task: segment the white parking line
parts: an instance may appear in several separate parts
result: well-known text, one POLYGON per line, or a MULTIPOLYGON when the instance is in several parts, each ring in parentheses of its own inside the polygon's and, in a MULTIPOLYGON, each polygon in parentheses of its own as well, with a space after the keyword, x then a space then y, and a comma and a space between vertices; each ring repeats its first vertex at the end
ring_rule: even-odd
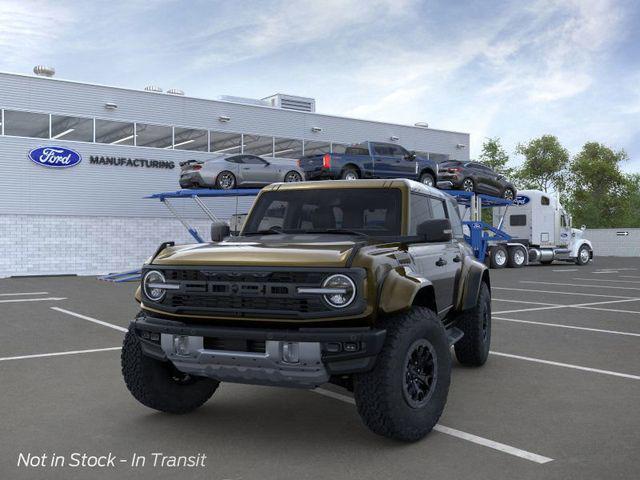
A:
POLYGON ((90 317, 74 312, 60 308, 56 307, 49 307, 53 310, 70 315, 75 317, 107 327, 124 332, 129 330, 126 328, 109 323, 90 317))
POLYGON ((635 314, 640 314, 640 311, 632 310, 613 309, 596 307, 586 306, 576 306, 573 308, 583 309, 596 310, 610 312, 618 313, 635 314))
POLYGON ((45 298, 41 298, 19 299, 6 299, 0 300, 0 303, 15 303, 27 302, 50 301, 56 301, 65 300, 68 298, 64 297, 47 297, 45 298))
POLYGON ((604 279, 600 278, 596 279, 590 278, 584 278, 574 277, 573 280, 580 280, 585 281, 583 280, 592 281, 603 281, 617 283, 627 283, 636 284, 640 283, 640 281, 624 280, 604 279))
MULTIPOLYGON (((521 458, 540 464, 544 464, 553 461, 553 459, 520 449, 482 437, 477 436, 469 433, 438 424, 433 429, 438 432, 458 438, 521 458)), ((313 392, 350 404, 355 405, 355 401, 352 397, 321 388, 315 388, 313 392)))
POLYGON ((50 293, 48 292, 27 292, 23 293, 1 293, 0 296, 14 296, 33 295, 46 295, 50 293))
POLYGON ((618 372, 599 369, 564 363, 529 357, 516 355, 493 351, 489 354, 510 358, 555 366, 584 371, 631 379, 636 380, 640 380, 640 376, 618 372))
POLYGON ((549 306, 560 306, 560 304, 556 304, 539 302, 526 301, 516 300, 506 299, 492 298, 492 301, 505 302, 515 303, 528 304, 538 305, 549 306))
POLYGON ((640 278, 640 276, 634 275, 621 275, 618 277, 623 278, 640 278))
POLYGON ((9 357, 4 357, 0 358, 0 361, 6 361, 28 359, 59 356, 92 353, 98 352, 120 350, 122 347, 107 347, 109 348, 92 349, 84 350, 68 351, 51 353, 28 355, 9 357))
POLYGON ((550 294, 571 295, 579 296, 600 297, 626 299, 637 298, 627 296, 598 294, 570 292, 554 291, 528 289, 507 287, 503 287, 491 286, 492 290, 501 290, 516 291, 532 293, 546 293, 550 294))
POLYGON ((606 285, 592 285, 584 284, 562 283, 547 282, 522 280, 518 283, 536 284, 551 285, 566 286, 570 286, 592 288, 613 288, 623 290, 640 290, 640 287, 625 287, 606 285))
POLYGON ((570 272, 579 271, 579 269, 554 269, 553 272, 570 272))
MULTIPOLYGON (((577 304, 559 305, 531 308, 530 308, 491 312, 494 314, 498 314, 511 313, 535 311, 555 309, 566 308, 577 308, 594 309, 614 312, 619 311, 614 309, 600 308, 592 307, 596 305, 602 305, 614 303, 623 303, 640 301, 640 298, 627 298, 629 299, 614 300, 595 302, 577 304)), ((628 310, 623 312, 629 312, 628 310)))
POLYGON ((524 320, 492 316, 492 320, 496 320, 519 323, 536 325, 571 329, 594 332, 600 333, 613 334, 619 335, 640 337, 640 333, 625 332, 601 329, 592 328, 569 325, 524 320))

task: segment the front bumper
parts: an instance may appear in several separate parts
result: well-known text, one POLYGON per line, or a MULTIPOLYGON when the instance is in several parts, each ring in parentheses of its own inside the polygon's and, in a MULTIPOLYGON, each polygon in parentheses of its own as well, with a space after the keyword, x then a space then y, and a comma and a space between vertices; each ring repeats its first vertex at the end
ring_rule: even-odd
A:
POLYGON ((314 388, 328 381, 333 376, 367 371, 372 368, 384 342, 386 330, 366 328, 315 328, 281 329, 225 327, 189 324, 140 314, 131 324, 131 329, 140 340, 143 351, 147 356, 163 361, 170 361, 182 372, 229 382, 291 387, 314 388), (297 359, 286 358, 285 348, 297 350, 297 359), (178 339, 182 342, 179 350, 175 345, 178 339))

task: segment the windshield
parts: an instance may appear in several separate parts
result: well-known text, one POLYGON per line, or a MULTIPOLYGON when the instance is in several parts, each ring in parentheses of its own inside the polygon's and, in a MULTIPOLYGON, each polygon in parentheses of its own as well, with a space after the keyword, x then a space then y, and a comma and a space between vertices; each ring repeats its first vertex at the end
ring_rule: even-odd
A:
POLYGON ((273 191, 262 194, 246 222, 242 235, 266 233, 350 233, 377 236, 398 236, 401 232, 401 223, 402 201, 400 189, 376 188, 369 189, 357 188, 332 189, 273 191))

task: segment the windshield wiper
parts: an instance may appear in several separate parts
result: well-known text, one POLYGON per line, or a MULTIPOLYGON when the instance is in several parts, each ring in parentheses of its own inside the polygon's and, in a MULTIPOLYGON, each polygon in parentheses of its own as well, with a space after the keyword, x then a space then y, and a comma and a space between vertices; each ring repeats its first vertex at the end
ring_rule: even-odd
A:
POLYGON ((353 230, 348 229, 336 228, 333 229, 315 230, 306 230, 300 233, 311 234, 320 234, 324 233, 331 234, 338 234, 355 235, 365 237, 370 236, 365 233, 353 230))

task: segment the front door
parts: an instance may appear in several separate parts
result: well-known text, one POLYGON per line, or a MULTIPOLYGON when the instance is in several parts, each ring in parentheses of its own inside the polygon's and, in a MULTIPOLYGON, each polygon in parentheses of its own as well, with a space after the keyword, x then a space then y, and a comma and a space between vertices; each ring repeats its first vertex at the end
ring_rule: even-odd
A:
POLYGON ((240 167, 240 174, 243 185, 265 185, 273 182, 273 175, 272 166, 264 159, 260 157, 252 155, 245 155, 243 158, 243 163, 240 167))

